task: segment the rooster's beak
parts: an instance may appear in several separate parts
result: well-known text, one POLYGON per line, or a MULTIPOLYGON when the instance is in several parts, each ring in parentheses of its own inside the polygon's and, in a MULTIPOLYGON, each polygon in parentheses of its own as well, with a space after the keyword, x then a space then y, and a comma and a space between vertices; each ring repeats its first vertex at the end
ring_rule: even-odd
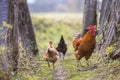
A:
POLYGON ((90 29, 88 28, 84 29, 87 31, 90 29))

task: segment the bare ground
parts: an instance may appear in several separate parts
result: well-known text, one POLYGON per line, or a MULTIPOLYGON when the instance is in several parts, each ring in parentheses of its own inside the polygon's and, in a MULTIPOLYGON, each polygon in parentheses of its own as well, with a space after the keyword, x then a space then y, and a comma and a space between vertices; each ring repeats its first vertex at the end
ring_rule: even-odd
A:
MULTIPOLYGON (((62 60, 64 59, 59 59, 58 62, 57 68, 54 74, 54 80, 64 80, 66 76, 66 71, 65 73, 64 66, 62 64, 62 60)), ((65 55, 65 57, 66 57, 66 56, 65 55)))

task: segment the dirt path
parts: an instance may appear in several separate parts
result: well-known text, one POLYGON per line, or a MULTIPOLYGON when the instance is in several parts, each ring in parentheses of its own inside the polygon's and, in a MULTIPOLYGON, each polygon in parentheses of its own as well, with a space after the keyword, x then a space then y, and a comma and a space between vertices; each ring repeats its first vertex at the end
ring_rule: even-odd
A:
POLYGON ((64 68, 62 64, 62 59, 59 59, 58 62, 57 68, 54 74, 54 80, 64 80, 66 76, 66 71, 65 73, 64 68))

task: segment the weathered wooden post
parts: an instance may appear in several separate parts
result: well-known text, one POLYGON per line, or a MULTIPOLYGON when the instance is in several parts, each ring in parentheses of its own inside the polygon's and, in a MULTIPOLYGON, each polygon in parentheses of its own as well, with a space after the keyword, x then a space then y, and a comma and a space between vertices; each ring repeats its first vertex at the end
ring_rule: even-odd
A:
POLYGON ((114 50, 116 51, 111 54, 110 55, 111 58, 114 58, 119 56, 120 58, 119 53, 120 55, 120 51, 119 49, 120 47, 118 47, 119 43, 117 43, 119 39, 120 36, 118 35, 119 33, 120 24, 119 26, 120 20, 120 0, 103 0, 101 9, 100 22, 100 30, 99 35, 103 36, 102 37, 99 42, 101 46, 100 53, 102 57, 105 57, 106 54, 105 53, 107 48, 111 45, 112 45, 117 48, 118 48, 118 50, 114 50))
POLYGON ((97 0, 85 0, 84 7, 84 11, 83 24, 83 26, 82 35, 83 37, 86 32, 86 28, 91 25, 96 25, 97 19, 96 21, 97 16, 96 12, 97 4, 97 0))

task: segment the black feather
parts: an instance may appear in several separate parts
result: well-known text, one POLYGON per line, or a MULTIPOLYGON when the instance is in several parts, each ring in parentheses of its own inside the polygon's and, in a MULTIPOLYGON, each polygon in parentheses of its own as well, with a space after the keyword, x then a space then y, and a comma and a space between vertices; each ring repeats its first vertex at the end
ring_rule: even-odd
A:
POLYGON ((58 42, 58 47, 55 49, 59 52, 62 52, 64 56, 66 54, 67 48, 67 44, 66 44, 64 39, 62 34, 61 37, 59 44, 58 42))

